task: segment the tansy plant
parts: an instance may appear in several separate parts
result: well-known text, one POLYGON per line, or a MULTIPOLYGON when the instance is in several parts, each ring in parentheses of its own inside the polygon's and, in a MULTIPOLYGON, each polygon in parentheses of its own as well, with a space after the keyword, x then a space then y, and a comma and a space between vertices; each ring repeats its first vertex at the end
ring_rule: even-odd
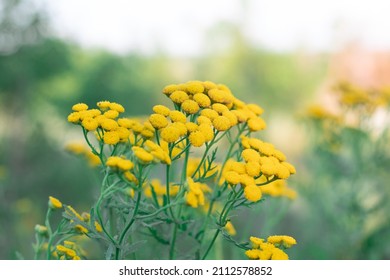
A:
POLYGON ((328 257, 336 259, 380 259, 387 258, 390 247, 385 245, 390 231, 390 208, 388 203, 390 196, 389 182, 390 150, 390 87, 366 89, 346 82, 340 82, 333 87, 335 108, 328 108, 317 105, 310 107, 304 115, 310 132, 305 150, 306 154, 303 159, 310 171, 300 191, 302 198, 306 200, 305 204, 312 210, 310 218, 304 220, 313 225, 307 233, 309 243, 313 243, 322 232, 324 228, 328 229, 327 243, 318 244, 316 252, 319 256, 325 252, 328 257), (323 217, 319 222, 318 217, 323 217))
POLYGON ((247 104, 235 97, 227 86, 208 82, 192 81, 183 84, 167 85, 162 92, 172 101, 173 109, 160 105, 152 107, 153 113, 145 120, 122 117, 125 109, 122 105, 107 101, 97 102, 97 109, 89 109, 87 105, 82 103, 73 106, 67 121, 80 127, 83 133, 88 150, 77 145, 69 146, 70 150, 86 155, 93 164, 99 163, 102 175, 100 195, 88 213, 80 214, 69 205, 62 205, 57 199, 50 197, 49 208, 45 224, 36 226, 36 242, 34 246, 37 258, 44 257, 50 259, 74 259, 85 258, 77 244, 68 242, 78 235, 84 235, 102 245, 105 250, 105 259, 147 258, 190 259, 207 259, 220 235, 232 244, 244 250, 250 259, 287 259, 288 255, 282 250, 297 243, 291 236, 270 236, 267 241, 253 236, 246 242, 237 242, 233 237, 235 230, 230 220, 233 213, 240 208, 249 207, 262 202, 262 194, 294 196, 294 192, 286 187, 284 180, 296 172, 294 166, 286 161, 286 156, 271 144, 253 137, 252 133, 266 129, 266 122, 260 117, 264 110, 256 104, 247 104), (63 210, 63 217, 54 231, 50 223, 51 213, 57 209, 63 210), (147 251, 141 249, 145 246, 156 249, 147 251))

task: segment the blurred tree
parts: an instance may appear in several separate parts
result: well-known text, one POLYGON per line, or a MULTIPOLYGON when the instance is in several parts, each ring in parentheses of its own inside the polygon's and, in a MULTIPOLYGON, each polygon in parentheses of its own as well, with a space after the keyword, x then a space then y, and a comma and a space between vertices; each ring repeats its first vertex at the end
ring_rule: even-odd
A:
POLYGON ((21 47, 27 44, 32 44, 40 41, 41 39, 47 31, 47 18, 44 11, 36 6, 36 3, 32 1, 20 0, 2 0, 0 3, 0 55, 8 54, 16 52, 21 47))
POLYGON ((46 25, 45 13, 34 6, 34 2, 26 1, 7 0, 0 3, 0 118, 0 150, 1 154, 0 165, 5 166, 6 178, 2 181, 0 201, 0 258, 16 258, 15 250, 25 251, 30 245, 34 223, 41 219, 35 213, 41 213, 40 209, 45 207, 46 201, 49 189, 53 193, 53 184, 65 190, 70 189, 68 185, 72 180, 66 179, 68 174, 62 173, 63 168, 52 163, 66 160, 62 152, 47 139, 44 132, 45 128, 38 120, 37 115, 45 114, 45 107, 35 111, 37 93, 37 89, 41 81, 51 78, 63 72, 69 68, 69 54, 67 45, 58 40, 48 38, 45 33, 46 25))

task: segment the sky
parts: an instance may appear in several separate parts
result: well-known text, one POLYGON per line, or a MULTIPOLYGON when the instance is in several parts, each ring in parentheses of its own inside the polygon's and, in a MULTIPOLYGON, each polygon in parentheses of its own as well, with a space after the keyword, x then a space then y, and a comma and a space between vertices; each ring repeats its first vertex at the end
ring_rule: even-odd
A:
POLYGON ((346 43, 353 41, 358 42, 365 47, 377 50, 390 49, 390 18, 388 14, 390 7, 390 0, 238 0, 98 0, 35 0, 48 10, 56 34, 63 38, 70 39, 86 47, 106 48, 112 51, 122 53, 133 51, 148 53, 162 51, 175 55, 197 55, 205 51, 210 39, 210 30, 221 22, 240 25, 242 34, 249 40, 260 47, 276 51, 291 51, 302 48, 313 51, 334 50, 346 43))

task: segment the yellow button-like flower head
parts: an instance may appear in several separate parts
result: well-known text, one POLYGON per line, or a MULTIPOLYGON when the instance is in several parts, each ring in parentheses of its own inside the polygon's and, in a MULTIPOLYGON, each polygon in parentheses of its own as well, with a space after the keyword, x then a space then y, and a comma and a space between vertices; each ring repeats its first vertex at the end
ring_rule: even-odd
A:
POLYGON ((153 112, 157 114, 160 114, 166 117, 168 117, 170 112, 170 109, 167 107, 163 105, 155 105, 153 108, 153 112))
POLYGON ((108 101, 99 101, 101 102, 97 102, 97 106, 102 110, 105 110, 109 108, 110 106, 110 102, 108 101))
POLYGON ((181 109, 188 114, 196 114, 199 110, 200 109, 198 103, 192 100, 185 100, 181 105, 181 109))
POLYGON ((204 91, 204 87, 202 83, 203 82, 195 81, 190 81, 185 84, 185 89, 188 93, 193 95, 197 93, 202 93, 204 91))
POLYGON ((256 202, 260 200, 262 196, 261 190, 258 186, 254 185, 249 185, 245 187, 244 191, 244 195, 247 200, 254 202, 256 202))
POLYGON ((123 113, 125 111, 124 107, 120 104, 113 102, 109 104, 109 108, 112 110, 114 110, 118 112, 119 113, 123 113))
POLYGON ((250 131, 255 132, 255 131, 264 130, 266 128, 266 124, 264 120, 263 119, 259 117, 254 117, 256 118, 250 118, 247 122, 248 126, 250 130, 250 131))
POLYGON ((228 171, 224 173, 224 177, 227 182, 232 185, 236 185, 236 184, 240 183, 241 179, 241 176, 235 171, 228 171))
POLYGON ((183 103, 184 101, 189 99, 189 97, 187 93, 183 91, 179 90, 174 92, 168 97, 174 102, 174 103, 179 104, 183 103))
POLYGON ((168 125, 168 121, 164 115, 158 114, 151 114, 149 118, 149 121, 154 128, 156 129, 160 129, 166 127, 168 125))
POLYGON ((260 162, 260 155, 256 150, 252 149, 244 149, 241 155, 245 161, 246 162, 254 161, 255 162, 260 162))
POLYGON ((180 132, 179 129, 171 125, 170 125, 165 128, 162 129, 160 135, 163 140, 169 143, 172 143, 178 140, 180 136, 180 132))
POLYGON ((231 126, 230 120, 227 118, 223 116, 219 116, 215 118, 212 123, 213 123, 213 126, 219 131, 224 131, 228 130, 231 126))
POLYGON ((79 112, 73 112, 69 114, 67 120, 68 118, 68 122, 75 123, 75 124, 80 122, 80 117, 81 117, 79 112))
POLYGON ((186 117, 182 112, 175 110, 173 111, 171 111, 169 116, 172 121, 175 122, 180 122, 185 123, 186 121, 186 117))
POLYGON ((51 196, 49 196, 49 200, 48 204, 51 209, 61 209, 62 207, 62 203, 58 199, 51 196))
POLYGON ((108 131, 104 133, 103 140, 105 144, 113 145, 117 144, 120 140, 120 139, 119 135, 117 131, 108 131))
POLYGON ((201 147, 205 142, 205 137, 203 133, 199 131, 194 131, 196 132, 191 132, 189 136, 189 140, 192 146, 197 147, 201 147))
POLYGON ((107 118, 103 120, 102 119, 101 126, 102 128, 108 131, 110 131, 114 130, 118 128, 118 124, 115 120, 111 119, 107 119, 107 118))
POLYGON ((79 112, 80 111, 84 111, 88 109, 88 105, 87 105, 84 103, 80 103, 76 104, 72 106, 72 110, 75 111, 79 112))
POLYGON ((211 105, 211 101, 210 98, 206 95, 202 93, 198 93, 193 96, 193 100, 202 108, 207 108, 211 105))
POLYGON ((119 112, 115 110, 109 109, 111 110, 109 110, 103 113, 105 114, 103 114, 106 118, 111 119, 115 119, 119 116, 119 112))
POLYGON ((204 135, 205 141, 206 142, 207 142, 211 141, 214 137, 214 132, 210 124, 203 123, 199 125, 198 130, 204 135))
POLYGON ((90 117, 85 117, 87 118, 84 118, 82 122, 82 126, 87 130, 89 131, 93 131, 96 130, 99 124, 94 118, 90 117))

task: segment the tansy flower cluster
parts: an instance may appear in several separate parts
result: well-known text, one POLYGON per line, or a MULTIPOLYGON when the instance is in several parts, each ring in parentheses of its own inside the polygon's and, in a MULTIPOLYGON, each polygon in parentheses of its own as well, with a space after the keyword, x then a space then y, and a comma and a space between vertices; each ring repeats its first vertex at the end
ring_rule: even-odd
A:
POLYGON ((79 250, 75 242, 65 240, 63 244, 64 245, 57 245, 56 248, 56 254, 59 258, 61 260, 81 260, 79 250))
POLYGON ((102 232, 102 227, 96 220, 92 222, 90 214, 85 212, 79 214, 71 205, 65 205, 55 197, 49 196, 48 205, 48 212, 46 218, 45 225, 38 224, 35 226, 36 238, 36 242, 34 245, 35 257, 36 259, 41 256, 48 259, 71 260, 79 260, 86 255, 82 248, 76 245, 76 243, 69 240, 71 238, 81 236, 93 237, 102 232), (53 230, 50 220, 53 211, 59 210, 63 209, 63 220, 58 226, 56 230, 53 230), (68 240, 64 241, 64 235, 68 240))
MULTIPOLYGON (((125 112, 124 107, 118 103, 106 101, 97 102, 97 109, 87 109, 89 108, 86 104, 82 103, 77 104, 72 107, 73 112, 68 116, 68 121, 82 126, 84 132, 94 132, 97 139, 108 145, 115 145, 121 142, 126 142, 130 140, 134 143, 137 136, 148 139, 154 137, 154 128, 147 122, 143 123, 135 119, 119 118, 120 114, 125 112)), ((94 154, 98 154, 95 150, 94 154)))
POLYGON ((252 249, 250 249, 245 252, 248 258, 256 260, 288 260, 288 255, 281 249, 285 249, 289 248, 297 243, 295 239, 289 236, 272 236, 268 237, 266 241, 260 238, 251 236, 250 240, 252 244, 252 249))
POLYGON ((232 186, 239 184, 244 188, 244 196, 250 201, 256 202, 262 198, 262 186, 269 184, 278 179, 286 180, 291 175, 296 173, 294 166, 285 161, 286 157, 282 152, 278 150, 270 143, 264 142, 256 138, 250 138, 242 135, 241 140, 242 149, 241 155, 242 161, 238 161, 230 159, 224 166, 222 179, 219 184, 225 181, 232 186))
MULTIPOLYGON (((162 93, 173 103, 170 107, 159 104, 152 107, 149 115, 144 118, 128 118, 121 115, 126 111, 123 106, 114 102, 100 100, 92 110, 84 102, 74 105, 68 117, 69 122, 81 127, 85 141, 95 159, 99 159, 103 178, 99 197, 88 213, 80 214, 69 205, 62 205, 52 198, 45 227, 37 227, 36 231, 42 232, 37 241, 37 248, 45 242, 50 244, 47 255, 48 260, 56 253, 60 258, 71 259, 73 255, 72 248, 65 249, 61 243, 63 231, 52 231, 49 219, 53 209, 63 209, 63 219, 58 228, 69 230, 68 234, 85 236, 101 244, 106 250, 105 257, 109 259, 140 258, 151 258, 144 252, 133 249, 146 242, 161 247, 159 258, 182 258, 207 259, 213 250, 215 242, 220 235, 235 246, 240 243, 232 238, 237 233, 231 221, 234 212, 242 207, 248 207, 261 202, 262 194, 293 196, 286 188, 275 191, 264 187, 285 179, 296 172, 294 166, 286 161, 286 156, 271 144, 260 140, 250 134, 266 129, 266 124, 262 116, 263 110, 258 104, 246 103, 236 97, 226 85, 205 81, 191 81, 181 84, 172 84, 163 88, 162 93), (196 244, 189 249, 185 244, 196 244)), ((74 145, 67 148, 75 153, 86 155, 85 148, 74 145)), ((274 259, 279 254, 275 246, 274 259)))

